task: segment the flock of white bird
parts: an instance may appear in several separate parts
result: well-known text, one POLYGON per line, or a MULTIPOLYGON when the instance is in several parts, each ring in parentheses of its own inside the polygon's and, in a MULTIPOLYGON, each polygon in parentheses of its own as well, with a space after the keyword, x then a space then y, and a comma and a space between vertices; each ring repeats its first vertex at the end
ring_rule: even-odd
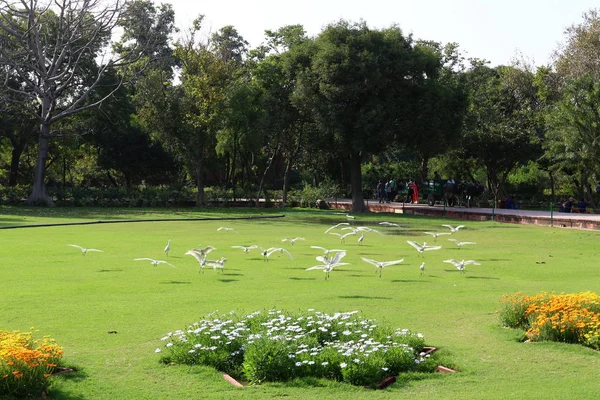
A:
MULTIPOLYGON (((325 279, 329 279, 331 272, 337 267, 350 264, 342 261, 347 254, 346 250, 338 249, 329 249, 311 244, 310 248, 322 251, 323 254, 315 257, 319 264, 306 268, 306 271, 319 270, 325 273, 325 279)), ((345 243, 348 237, 359 235, 357 242, 361 246, 367 233, 372 233, 384 236, 380 231, 366 226, 351 227, 349 222, 342 222, 328 228, 324 233, 339 237, 341 243, 345 243), (340 232, 331 232, 338 229, 340 232)), ((208 259, 208 255, 217 248, 210 246, 201 246, 188 250, 184 254, 194 257, 200 268, 199 272, 203 274, 206 267, 211 267, 217 271, 223 272, 228 258, 222 257, 215 260, 208 259)), ((273 254, 285 254, 292 260, 294 259, 291 253, 283 247, 274 247, 266 248, 256 245, 232 245, 231 249, 239 249, 247 253, 258 249, 266 263, 273 254)), ((360 257, 363 261, 374 266, 379 277, 383 276, 382 272, 385 267, 402 263, 405 259, 400 259, 388 261, 380 261, 364 257, 360 257)), ((417 250, 419 256, 424 259, 425 252, 443 249, 441 245, 429 245, 425 242, 421 243, 415 241, 407 240, 408 244, 417 250)), ((454 265, 460 273, 465 273, 465 265, 482 265, 474 260, 465 260, 447 259, 442 262, 454 265)), ((447 224, 442 227, 448 228, 449 232, 423 232, 424 234, 432 236, 435 243, 440 236, 449 235, 456 233, 466 226, 460 225, 455 227, 447 224)), ((155 266, 165 264, 175 268, 174 265, 165 260, 143 257, 134 259, 134 261, 146 261, 155 266)), ((79 249, 84 256, 89 252, 104 252, 100 249, 87 248, 74 244, 67 245, 79 249)), ((475 245, 475 242, 460 241, 453 238, 447 239, 455 244, 459 249, 467 245, 475 245)), ((287 242, 293 246, 296 242, 306 240, 302 237, 287 237, 282 239, 282 243, 287 242)), ((397 223, 387 222, 379 222, 380 227, 399 227, 397 223)), ((239 233, 233 228, 221 226, 216 231, 239 233)), ((171 246, 171 240, 169 239, 163 253, 168 257, 171 246)), ((421 274, 425 273, 425 262, 423 261, 419 267, 421 274)))

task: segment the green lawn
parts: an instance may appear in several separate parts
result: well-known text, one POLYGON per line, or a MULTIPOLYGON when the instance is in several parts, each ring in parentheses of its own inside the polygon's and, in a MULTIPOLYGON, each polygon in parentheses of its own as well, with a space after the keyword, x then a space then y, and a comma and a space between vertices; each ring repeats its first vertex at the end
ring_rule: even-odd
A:
MULTIPOLYGON (((500 328, 496 311, 504 293, 572 292, 587 291, 600 292, 600 269, 597 265, 599 232, 481 222, 460 221, 377 214, 358 217, 350 223, 375 227, 387 235, 366 234, 362 247, 353 236, 343 245, 336 237, 322 233, 331 225, 346 218, 329 212, 287 212, 284 218, 264 220, 148 222, 1 230, 0 265, 0 329, 37 330, 56 339, 65 349, 65 364, 80 371, 56 377, 51 389, 52 398, 69 399, 306 398, 390 398, 423 399, 592 398, 597 396, 597 373, 600 368, 600 353, 580 346, 555 343, 520 343, 521 332, 500 328), (326 312, 360 310, 364 316, 388 325, 420 332, 459 373, 402 379, 384 391, 372 391, 327 381, 279 383, 239 389, 227 384, 216 371, 202 367, 160 365, 155 351, 165 333, 183 328, 212 312, 248 312, 271 308, 301 310, 312 308, 326 312), (434 242, 423 231, 444 231, 443 223, 467 225, 452 237, 477 244, 459 249, 444 236, 437 238, 443 249, 425 253, 426 275, 419 275, 420 257, 405 240, 434 242), (314 257, 320 253, 309 245, 346 249, 348 265, 335 270, 327 282, 322 272, 304 270, 316 264, 314 257), (224 274, 209 270, 201 275, 196 261, 183 252, 200 244, 217 247, 210 258, 228 257, 224 274), (283 254, 265 262, 257 252, 247 254, 229 246, 255 243, 264 247, 284 245, 294 256, 293 262, 283 254), (163 265, 156 267, 133 258, 145 257, 167 259, 162 250, 170 238, 173 244, 168 260, 178 268, 163 265), (385 268, 382 278, 360 256, 383 261, 404 258, 404 263, 385 268), (482 266, 468 266, 464 275, 442 260, 450 258, 477 260, 482 266), (69 243, 105 250, 84 256, 69 243), (396 221, 402 228, 377 227, 377 221, 396 221), (307 240, 283 245, 280 239, 299 236, 307 240), (216 231, 221 225, 235 228, 239 233, 216 231)), ((254 211, 224 210, 197 212, 190 210, 90 210, 1 208, 0 226, 24 224, 120 219, 249 216, 254 211)), ((280 210, 261 210, 268 215, 276 215, 280 210)))

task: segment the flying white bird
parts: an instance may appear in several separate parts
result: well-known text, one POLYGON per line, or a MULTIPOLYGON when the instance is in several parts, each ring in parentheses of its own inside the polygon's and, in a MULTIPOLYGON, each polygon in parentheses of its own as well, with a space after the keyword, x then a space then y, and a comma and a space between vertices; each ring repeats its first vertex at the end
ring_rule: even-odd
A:
POLYGON ((74 244, 69 244, 66 246, 69 246, 77 248, 81 250, 83 256, 87 254, 87 252, 104 252, 101 250, 90 248, 85 248, 81 246, 74 244))
POLYGON ((217 249, 212 246, 207 246, 203 248, 200 244, 197 249, 193 249, 192 251, 194 251, 205 257, 208 254, 214 250, 216 250, 217 249))
POLYGON ((190 255, 194 257, 199 263, 200 267, 200 271, 198 272, 204 273, 204 268, 206 264, 206 258, 202 255, 196 250, 193 249, 186 252, 185 255, 190 255))
POLYGON ((449 235, 452 233, 446 232, 442 233, 428 232, 422 232, 425 234, 433 236, 435 242, 439 236, 444 235, 449 235))
POLYGON ((268 261, 269 257, 274 253, 276 252, 285 253, 289 256, 292 261, 293 257, 290 252, 283 248, 279 248, 271 247, 272 248, 265 249, 261 248, 261 253, 263 256, 265 261, 268 261))
POLYGON ((464 273, 465 264, 466 265, 470 265, 468 264, 477 265, 481 265, 481 264, 472 260, 464 260, 458 261, 454 259, 448 259, 450 260, 445 260, 442 262, 453 264, 460 272, 464 273))
POLYGON ((157 266, 160 264, 166 264, 174 268, 175 268, 175 266, 166 261, 162 260, 157 260, 149 258, 137 258, 133 260, 138 261, 142 260, 146 261, 150 261, 153 266, 157 266))
POLYGON ((349 223, 345 222, 341 223, 339 223, 335 225, 334 225, 327 229, 324 233, 328 233, 332 230, 337 228, 341 226, 347 225, 351 225, 349 223))
POLYGON ((463 246, 465 245, 476 244, 476 242, 462 242, 455 239, 449 239, 447 240, 452 241, 456 243, 459 249, 463 246))
POLYGON ((171 246, 171 240, 169 239, 167 244, 165 248, 164 247, 164 252, 167 256, 168 258, 168 254, 170 250, 171 246))
POLYGON ((233 228, 231 228, 222 226, 218 228, 217 231, 231 231, 237 233, 239 233, 233 228))
POLYGON ((323 251, 324 252, 324 256, 327 260, 329 258, 329 254, 333 253, 337 253, 345 251, 346 250, 336 249, 327 249, 320 246, 311 246, 311 248, 319 249, 323 251))
POLYGON ((382 233, 376 230, 369 227, 364 226, 361 226, 356 228, 356 230, 360 232, 365 232, 376 233, 380 235, 380 236, 384 236, 382 233))
POLYGON ((421 272, 419 273, 422 275, 424 274, 425 268, 425 262, 422 262, 422 263, 419 268, 421 272))
POLYGON ((225 257, 221 257, 221 259, 217 260, 205 260, 205 265, 210 266, 212 266, 214 270, 220 270, 222 273, 224 270, 224 265, 227 260, 225 257))
POLYGON ((424 241, 422 245, 417 242, 411 241, 407 241, 407 243, 414 247, 418 251, 420 255, 424 256, 424 251, 439 250, 443 246, 428 246, 424 241))
POLYGON ((330 232, 329 234, 337 236, 340 238, 341 242, 345 242, 346 237, 347 237, 351 235, 355 235, 358 233, 355 231, 353 231, 345 234, 341 234, 334 232, 330 232))
POLYGON ((446 224, 441 226, 449 228, 451 233, 455 233, 459 231, 459 229, 466 227, 464 225, 460 225, 456 227, 452 227, 451 225, 448 225, 446 224))
POLYGON ((373 265, 378 269, 376 271, 380 272, 379 273, 379 277, 381 277, 383 268, 387 266, 398 264, 404 261, 404 259, 401 259, 392 261, 382 262, 371 259, 365 258, 366 257, 361 257, 363 261, 364 261, 373 265))
POLYGON ((294 238, 285 238, 281 241, 284 242, 290 242, 293 246, 295 242, 301 240, 306 240, 302 237, 296 237, 294 238))
POLYGON ((345 257, 346 253, 344 250, 340 252, 335 254, 335 256, 331 259, 329 259, 325 256, 317 256, 315 260, 322 262, 322 264, 316 266, 310 267, 306 269, 307 271, 312 270, 317 270, 317 269, 321 270, 326 273, 325 279, 328 280, 330 273, 335 267, 343 265, 350 265, 347 263, 342 263, 340 262, 343 257, 345 257))
POLYGON ((381 222, 378 223, 378 224, 383 226, 387 226, 400 227, 400 225, 399 224, 385 221, 381 222))
POLYGON ((250 245, 252 246, 231 246, 231 248, 233 248, 242 249, 244 252, 249 253, 250 251, 250 250, 258 248, 260 246, 254 245, 250 245))

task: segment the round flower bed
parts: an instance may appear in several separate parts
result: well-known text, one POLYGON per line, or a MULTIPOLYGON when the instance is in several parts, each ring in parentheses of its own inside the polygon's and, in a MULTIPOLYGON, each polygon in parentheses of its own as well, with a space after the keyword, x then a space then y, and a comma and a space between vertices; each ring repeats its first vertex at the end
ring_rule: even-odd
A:
POLYGON ((162 340, 164 344, 156 349, 164 363, 198 364, 211 366, 234 377, 255 384, 267 381, 281 381, 302 377, 328 378, 357 385, 372 385, 385 377, 409 371, 435 371, 437 365, 432 356, 423 351, 425 345, 423 335, 404 329, 393 329, 377 325, 374 320, 361 318, 356 312, 336 313, 332 315, 310 310, 306 313, 292 313, 276 310, 263 312, 259 311, 241 317, 233 313, 216 317, 212 315, 190 326, 186 329, 168 333, 162 340))

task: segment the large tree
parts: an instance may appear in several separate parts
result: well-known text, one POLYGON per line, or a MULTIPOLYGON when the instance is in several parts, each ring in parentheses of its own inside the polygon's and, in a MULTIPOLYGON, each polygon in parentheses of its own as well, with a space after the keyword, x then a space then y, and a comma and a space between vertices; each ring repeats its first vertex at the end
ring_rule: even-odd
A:
POLYGON ((310 72, 299 77, 302 92, 309 100, 310 110, 321 131, 332 139, 332 150, 348 161, 353 203, 352 210, 358 212, 365 211, 361 171, 361 162, 368 153, 376 153, 394 145, 394 139, 411 128, 412 122, 408 106, 427 73, 426 68, 415 55, 411 38, 403 36, 401 30, 396 27, 379 30, 369 28, 365 22, 355 23, 340 21, 325 28, 316 39, 316 51, 312 59, 310 72))
MULTIPOLYGON (((16 92, 31 100, 21 104, 36 117, 39 125, 38 152, 32 192, 28 199, 29 204, 53 204, 46 191, 45 176, 49 145, 54 133, 52 127, 58 121, 85 109, 97 106, 111 94, 95 101, 89 101, 91 95, 109 70, 134 61, 139 55, 140 43, 121 54, 108 53, 112 30, 120 21, 120 15, 126 8, 127 2, 108 3, 98 0, 58 0, 52 1, 32 0, 24 1, 0 0, 0 63, 3 67, 0 71, 4 76, 3 81, 17 80, 21 83, 17 88, 6 86, 9 91, 16 92)), ((114 89, 118 88, 123 80, 119 80, 114 89)))

